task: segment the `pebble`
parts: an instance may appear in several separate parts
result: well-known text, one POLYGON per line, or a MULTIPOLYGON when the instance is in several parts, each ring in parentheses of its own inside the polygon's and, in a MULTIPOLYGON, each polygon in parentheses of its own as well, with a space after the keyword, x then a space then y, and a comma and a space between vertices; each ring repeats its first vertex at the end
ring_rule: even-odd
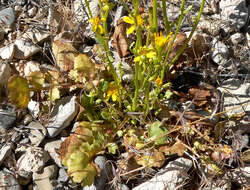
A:
POLYGON ((230 38, 231 42, 235 45, 237 45, 243 42, 244 40, 245 42, 245 36, 241 33, 236 33, 230 36, 230 38))
POLYGON ((50 158, 47 152, 45 152, 42 148, 36 147, 28 147, 25 153, 17 160, 18 172, 19 175, 25 177, 31 173, 40 171, 44 168, 45 164, 49 159, 50 158))
POLYGON ((59 157, 59 153, 58 155, 57 151, 61 146, 62 141, 60 140, 56 140, 48 142, 44 145, 44 150, 48 152, 53 161, 60 167, 62 167, 61 160, 59 157))
POLYGON ((34 61, 28 61, 24 66, 24 74, 25 76, 29 76, 30 74, 31 73, 36 71, 40 71, 40 64, 38 62, 34 61))
POLYGON ((5 86, 7 83, 8 79, 11 75, 11 66, 10 68, 9 64, 5 63, 1 62, 3 63, 0 63, 0 87, 5 86))
POLYGON ((229 56, 229 52, 228 48, 224 43, 220 41, 216 38, 214 38, 212 42, 212 54, 211 56, 213 61, 219 65, 222 66, 226 64, 229 56))
POLYGON ((73 97, 69 97, 64 99, 61 99, 55 107, 53 111, 52 112, 52 117, 50 120, 49 124, 46 126, 48 131, 48 136, 51 138, 56 136, 64 129, 69 126, 71 122, 77 114, 79 109, 79 106, 76 101, 76 97, 74 95, 73 97))
POLYGON ((187 175, 188 170, 192 167, 192 161, 188 159, 184 158, 179 158, 174 161, 169 162, 169 164, 162 170, 164 171, 157 174, 151 179, 132 189, 135 190, 161 190, 165 189, 172 190, 176 190, 177 185, 180 189, 185 183, 184 183, 188 178, 188 173, 187 175))
POLYGON ((0 11, 0 25, 6 27, 11 27, 11 26, 14 22, 15 21, 15 17, 14 10, 10 7, 5 9, 4 9, 0 11))
POLYGON ((14 55, 15 58, 18 59, 26 59, 30 57, 40 51, 40 48, 32 43, 29 39, 18 39, 13 43, 16 45, 16 49, 14 55))
POLYGON ((51 190, 53 187, 52 180, 57 178, 56 177, 58 172, 58 167, 55 165, 51 165, 46 167, 43 169, 43 172, 34 172, 33 175, 33 181, 36 185, 37 186, 37 190, 51 190))
POLYGON ((13 147, 12 143, 6 143, 8 144, 4 144, 4 145, 0 150, 0 167, 1 165, 6 158, 7 157, 11 154, 12 147, 13 147))
POLYGON ((250 83, 249 82, 241 81, 238 79, 233 79, 233 78, 225 81, 225 82, 217 89, 220 90, 223 96, 224 100, 224 107, 227 115, 230 116, 234 115, 235 114, 239 114, 250 111, 250 104, 248 104, 242 105, 245 103, 249 102, 250 94, 250 90, 249 92, 250 87, 250 83))
POLYGON ((18 182, 13 173, 8 170, 9 169, 4 168, 4 169, 0 171, 0 178, 1 190, 6 190, 4 189, 13 190, 22 190, 22 189, 18 182), (3 187, 6 186, 6 188, 3 187))
POLYGON ((10 44, 10 45, 2 47, 1 49, 0 47, 0 57, 4 60, 12 60, 14 56, 15 50, 15 46, 14 44, 10 44))
POLYGON ((219 5, 221 12, 221 20, 230 23, 230 25, 234 27, 236 31, 239 31, 246 23, 248 15, 248 7, 247 9, 245 0, 221 0, 219 4, 219 5))
POLYGON ((0 128, 4 129, 8 129, 12 126, 16 119, 16 113, 12 107, 11 106, 7 106, 7 107, 0 108, 0 128))

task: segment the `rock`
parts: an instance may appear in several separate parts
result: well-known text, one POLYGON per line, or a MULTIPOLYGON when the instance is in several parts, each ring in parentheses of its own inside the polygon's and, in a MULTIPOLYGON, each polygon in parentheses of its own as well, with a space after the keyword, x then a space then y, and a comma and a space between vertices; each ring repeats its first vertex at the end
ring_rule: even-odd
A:
POLYGON ((0 57, 4 60, 9 60, 13 59, 14 54, 15 50, 15 46, 14 44, 10 44, 10 45, 0 48, 0 57))
POLYGON ((120 18, 124 15, 125 11, 125 10, 124 6, 119 6, 116 11, 114 19, 112 24, 113 24, 114 27, 117 26, 117 23, 120 18))
POLYGON ((35 16, 37 12, 37 7, 35 6, 31 8, 27 11, 28 17, 32 17, 31 18, 35 16))
POLYGON ((0 87, 2 88, 3 85, 4 87, 7 83, 8 79, 11 75, 11 68, 8 64, 4 63, 0 63, 0 87))
POLYGON ((228 179, 223 179, 224 177, 223 178, 215 179, 211 180, 211 181, 209 180, 207 184, 202 187, 201 190, 227 190, 232 189, 231 184, 231 183, 230 179, 226 178, 228 179))
POLYGON ((230 38, 231 42, 235 45, 242 43, 245 39, 244 35, 241 33, 236 33, 230 36, 230 38))
POLYGON ((14 43, 16 46, 16 52, 15 50, 14 57, 17 59, 26 59, 30 57, 40 51, 40 48, 32 43, 29 39, 17 39, 14 43))
POLYGON ((6 158, 7 157, 11 154, 12 147, 13 147, 12 143, 7 143, 6 145, 5 143, 3 147, 1 147, 0 152, 0 167, 1 165, 6 158))
POLYGON ((132 189, 135 190, 162 190, 166 189, 171 190, 176 190, 177 185, 179 188, 185 184, 185 180, 188 179, 187 171, 192 167, 192 161, 188 159, 184 158, 179 158, 174 161, 172 161, 162 170, 164 171, 157 174, 150 180, 132 189))
POLYGON ((45 127, 38 122, 31 122, 26 128, 32 129, 30 131, 29 138, 32 144, 32 145, 37 146, 39 146, 44 139, 45 137, 47 132, 45 127))
POLYGON ((0 11, 0 25, 3 27, 11 27, 12 23, 13 24, 15 20, 14 10, 10 7, 5 9, 4 9, 0 11))
POLYGON ((22 123, 25 125, 27 125, 32 122, 33 118, 30 114, 26 114, 23 119, 22 123))
POLYGON ((242 168, 238 168, 236 169, 232 172, 228 172, 227 174, 231 180, 232 181, 239 185, 241 185, 241 186, 246 188, 250 186, 250 166, 246 166, 242 168))
POLYGON ((40 64, 38 62, 32 61, 28 61, 24 66, 24 74, 26 77, 30 75, 31 72, 40 71, 40 64))
POLYGON ((63 182, 67 182, 69 178, 69 177, 65 169, 64 168, 60 168, 59 171, 59 175, 57 179, 58 181, 63 182))
POLYGON ((60 100, 53 110, 52 113, 52 117, 50 120, 49 124, 46 126, 48 131, 48 136, 52 138, 53 137, 57 136, 63 129, 70 125, 70 123, 74 118, 77 114, 79 109, 79 106, 76 101, 76 97, 74 96, 72 97, 71 97, 70 101, 66 100, 70 98, 68 98, 60 100), (67 101, 69 102, 64 102, 67 101))
POLYGON ((0 109, 0 128, 5 129, 9 129, 15 121, 16 119, 16 114, 13 107, 9 105, 1 108, 0 109))
POLYGON ((4 39, 5 31, 0 29, 0 41, 2 41, 4 39))
POLYGON ((50 35, 51 34, 47 31, 43 30, 30 30, 26 31, 23 35, 22 38, 27 39, 33 40, 31 41, 35 44, 40 43, 48 39, 50 35))
POLYGON ((219 5, 221 12, 221 20, 226 21, 224 22, 229 22, 235 29, 237 31, 245 25, 247 20, 248 14, 248 8, 247 8, 245 0, 221 0, 219 4, 219 5))
POLYGON ((57 175, 58 171, 58 167, 56 165, 52 165, 44 168, 43 172, 39 173, 37 172, 33 173, 33 179, 34 183, 37 185, 37 190, 51 190, 53 187, 52 182, 51 180, 55 179, 57 175))
POLYGON ((223 66, 224 65, 226 64, 228 59, 229 53, 228 47, 222 42, 215 38, 214 38, 212 42, 212 60, 219 65, 223 66))
POLYGON ((249 92, 250 87, 250 83, 245 81, 241 81, 238 79, 233 79, 233 78, 225 81, 218 89, 219 90, 220 90, 223 96, 224 100, 224 107, 227 115, 230 116, 234 115, 235 114, 239 114, 245 112, 250 111, 250 104, 248 103, 250 98, 250 90, 249 92), (242 104, 246 103, 245 104, 245 105, 242 104))
POLYGON ((30 113, 35 117, 33 118, 37 118, 40 112, 39 102, 38 102, 31 100, 28 105, 28 109, 30 113))
POLYGON ((22 190, 21 186, 18 183, 14 175, 10 171, 5 168, 1 171, 0 172, 0 178, 1 190, 6 190, 4 189, 13 190, 22 190), (5 187, 7 188, 4 188, 5 187))
POLYGON ((50 156, 59 167, 62 167, 61 160, 59 157, 59 155, 56 150, 58 150, 60 148, 62 141, 60 140, 53 140, 55 141, 48 142, 45 144, 44 149, 48 152, 50 156))
POLYGON ((36 147, 28 147, 25 153, 18 159, 17 163, 18 169, 18 173, 19 175, 24 177, 28 174, 32 172, 36 172, 41 171, 44 167, 45 164, 49 159, 48 153, 43 150, 42 148, 36 147))

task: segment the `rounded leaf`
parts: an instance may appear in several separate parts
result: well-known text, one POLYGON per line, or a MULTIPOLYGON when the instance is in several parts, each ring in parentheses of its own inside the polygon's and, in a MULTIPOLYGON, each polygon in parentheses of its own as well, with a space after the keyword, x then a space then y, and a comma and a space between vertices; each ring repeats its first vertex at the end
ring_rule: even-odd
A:
POLYGON ((21 108, 25 108, 27 107, 30 100, 30 91, 28 83, 26 79, 22 77, 15 75, 10 78, 9 78, 7 87, 8 89, 8 96, 10 100, 16 107, 21 108))

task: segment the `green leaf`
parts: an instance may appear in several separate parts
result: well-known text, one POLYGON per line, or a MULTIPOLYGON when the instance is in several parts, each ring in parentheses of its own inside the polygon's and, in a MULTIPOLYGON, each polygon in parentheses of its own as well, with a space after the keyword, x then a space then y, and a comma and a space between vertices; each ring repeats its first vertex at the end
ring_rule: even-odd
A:
POLYGON ((192 5, 190 5, 187 7, 188 8, 184 10, 183 14, 185 15, 192 9, 192 5))
POLYGON ((163 124, 159 121, 155 121, 155 122, 149 125, 148 128, 148 135, 151 141, 152 139, 156 145, 160 145, 165 143, 165 141, 167 138, 167 136, 163 136, 168 130, 161 125, 163 124))
POLYGON ((30 82, 34 87, 34 88, 39 89, 41 89, 42 88, 45 81, 45 77, 44 77, 43 73, 42 73, 39 71, 34 71, 36 72, 31 72, 28 77, 27 77, 30 82))
POLYGON ((30 91, 28 83, 26 79, 22 77, 15 75, 8 80, 8 86, 7 84, 8 92, 8 96, 10 100, 16 107, 21 108, 25 108, 27 107, 30 100, 30 91))
POLYGON ((116 152, 118 149, 118 147, 116 143, 109 143, 107 144, 108 152, 112 154, 116 154, 116 152))

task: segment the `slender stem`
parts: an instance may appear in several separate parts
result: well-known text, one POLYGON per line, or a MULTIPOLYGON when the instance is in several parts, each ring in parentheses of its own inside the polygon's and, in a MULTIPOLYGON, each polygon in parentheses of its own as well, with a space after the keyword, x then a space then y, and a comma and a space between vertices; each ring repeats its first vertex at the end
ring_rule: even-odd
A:
POLYGON ((163 12, 164 22, 166 30, 166 31, 167 36, 170 32, 170 28, 171 30, 170 25, 170 24, 167 17, 166 6, 166 0, 162 0, 162 4, 163 12))
POLYGON ((139 64, 137 61, 135 64, 135 77, 134 81, 135 87, 135 92, 133 100, 132 111, 136 111, 138 98, 139 90, 139 86, 138 81, 139 83, 138 78, 138 70, 139 64))
POLYGON ((154 32, 158 32, 158 28, 157 19, 158 21, 157 16, 157 0, 153 0, 153 20, 154 32))
POLYGON ((91 18, 93 18, 92 11, 90 9, 88 0, 84 0, 88 10, 90 17, 91 18))
POLYGON ((166 54, 165 60, 163 64, 163 67, 161 71, 161 80, 163 80, 165 71, 166 69, 166 63, 168 59, 169 55, 171 51, 175 40, 180 28, 182 21, 184 17, 184 8, 185 0, 182 0, 181 7, 181 14, 178 20, 177 28, 176 29, 173 39, 172 38, 171 43, 168 49, 167 56, 166 54))
POLYGON ((190 34, 189 35, 188 39, 186 40, 184 44, 181 48, 177 53, 175 56, 168 65, 168 67, 175 63, 175 62, 178 58, 183 52, 186 48, 188 44, 188 43, 191 39, 193 35, 193 34, 195 31, 199 22, 201 15, 202 14, 205 2, 205 0, 202 0, 202 1, 199 13, 196 19, 195 20, 194 25, 190 34))

